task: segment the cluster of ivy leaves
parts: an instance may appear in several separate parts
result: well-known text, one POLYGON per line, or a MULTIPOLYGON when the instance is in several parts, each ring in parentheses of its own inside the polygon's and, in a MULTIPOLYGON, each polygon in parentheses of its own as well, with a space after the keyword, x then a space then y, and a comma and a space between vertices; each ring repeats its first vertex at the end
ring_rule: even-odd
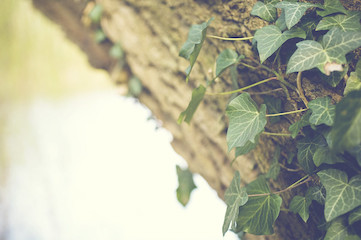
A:
MULTIPOLYGON (((307 182, 308 188, 304 195, 295 195, 288 206, 289 210, 299 215, 302 220, 307 222, 310 215, 309 209, 314 202, 323 207, 324 216, 320 222, 320 239, 349 239, 361 239, 361 231, 357 229, 361 223, 361 60, 350 71, 348 54, 361 46, 361 12, 346 10, 338 0, 325 0, 324 5, 294 1, 264 0, 264 2, 258 1, 254 6, 251 14, 269 22, 271 24, 255 31, 253 44, 257 47, 260 65, 271 58, 278 60, 281 50, 289 55, 285 72, 280 68, 274 70, 277 80, 283 75, 285 79, 292 74, 318 69, 321 78, 332 87, 337 87, 342 79, 347 79, 342 100, 334 105, 328 96, 312 99, 305 107, 305 111, 298 121, 290 124, 288 136, 296 141, 297 151, 292 154, 297 156, 297 162, 292 162, 293 157, 287 158, 287 164, 299 165, 303 171, 303 178, 282 191, 272 192, 268 184, 269 178, 276 179, 280 171, 279 156, 282 149, 277 148, 273 162, 268 173, 260 176, 245 187, 241 187, 241 177, 237 171, 224 196, 227 207, 223 227, 223 235, 230 229, 235 232, 246 232, 259 235, 268 235, 274 232, 273 225, 282 207, 287 208, 279 194, 307 182), (282 48, 291 38, 295 48, 282 48)), ((246 154, 256 147, 260 136, 265 133, 267 123, 278 120, 271 114, 281 112, 281 103, 257 105, 248 92, 243 92, 229 102, 226 111, 229 121, 227 133, 228 151, 235 149, 236 156, 246 154)), ((208 86, 228 68, 241 64, 245 56, 227 48, 216 58, 216 72, 213 80, 194 88, 189 106, 180 115, 177 123, 185 122, 189 123, 206 93, 208 86)), ((207 30, 214 18, 208 21, 191 27, 187 40, 181 49, 179 55, 188 60, 190 64, 186 71, 186 81, 188 81, 207 34, 207 30)), ((195 189, 192 184, 189 190, 195 189)))

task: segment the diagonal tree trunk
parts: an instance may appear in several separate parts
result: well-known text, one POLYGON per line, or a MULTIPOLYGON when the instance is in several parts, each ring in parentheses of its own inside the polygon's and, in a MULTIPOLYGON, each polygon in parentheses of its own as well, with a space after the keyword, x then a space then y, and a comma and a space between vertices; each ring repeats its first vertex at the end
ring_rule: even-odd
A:
MULTIPOLYGON (((185 123, 178 125, 177 120, 180 113, 186 108, 191 96, 192 89, 213 76, 215 59, 218 53, 227 47, 235 49, 248 57, 255 57, 250 41, 238 42, 228 42, 212 39, 207 39, 192 73, 189 83, 185 83, 185 70, 189 64, 178 56, 178 51, 187 38, 188 29, 193 24, 198 24, 207 20, 211 17, 216 17, 208 31, 212 35, 228 37, 245 37, 252 36, 254 31, 265 25, 264 21, 249 14, 256 0, 246 0, 242 1, 230 0, 225 1, 217 0, 186 0, 182 1, 172 0, 97 0, 104 8, 101 24, 102 29, 113 43, 120 43, 126 54, 126 62, 131 72, 141 80, 144 90, 139 98, 174 136, 173 145, 175 151, 185 158, 192 172, 199 173, 219 195, 223 199, 225 190, 232 180, 234 171, 237 170, 241 172, 242 183, 247 183, 255 179, 259 173, 266 172, 270 164, 275 144, 288 145, 288 139, 261 136, 260 144, 253 153, 239 157, 232 166, 233 155, 227 151, 226 136, 227 120, 223 114, 229 99, 225 97, 206 96, 189 125, 185 123)), ((94 42, 91 28, 85 26, 81 20, 88 1, 84 0, 33 0, 35 7, 61 26, 67 34, 88 56, 90 62, 94 67, 108 70, 114 81, 118 81, 119 66, 115 60, 110 58, 108 54, 111 43, 98 44, 94 42)), ((247 239, 314 239, 315 227, 311 220, 307 225, 294 214, 281 213, 276 228, 276 234, 272 236, 248 236, 247 239)), ((267 76, 266 72, 239 68, 238 82, 241 86, 263 79, 267 76)), ((221 80, 210 90, 218 92, 230 89, 231 81, 226 78, 221 80)), ((281 189, 296 179, 292 174, 285 175, 280 182, 273 187, 281 189)), ((289 127, 285 121, 272 127, 276 131, 281 132, 289 127)), ((291 108, 302 103, 301 99, 293 96, 293 100, 286 107, 291 108)), ((313 94, 306 79, 304 85, 306 97, 313 94)), ((354 8, 360 9, 360 1, 350 1, 354 8)), ((263 85, 258 91, 266 91, 272 89, 263 85)), ((283 196, 286 203, 292 195, 287 194, 283 196)), ((326 90, 337 99, 337 94, 330 90, 326 90)), ((255 95, 255 101, 263 101, 255 95)), ((281 93, 280 97, 285 98, 281 93)))

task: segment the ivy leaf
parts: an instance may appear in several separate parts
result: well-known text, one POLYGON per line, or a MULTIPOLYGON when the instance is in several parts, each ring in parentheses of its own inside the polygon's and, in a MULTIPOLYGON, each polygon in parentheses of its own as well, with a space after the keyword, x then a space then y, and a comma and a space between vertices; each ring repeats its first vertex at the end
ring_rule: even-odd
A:
POLYGON ((291 57, 288 63, 287 72, 288 73, 303 71, 311 69, 316 67, 323 73, 329 73, 333 71, 328 71, 327 66, 331 64, 345 64, 346 62, 345 54, 361 46, 361 32, 344 32, 338 28, 333 28, 324 35, 321 43, 315 41, 309 40, 302 41, 296 44, 298 48, 291 57))
POLYGON ((196 185, 194 184, 193 177, 192 173, 187 169, 181 169, 181 167, 177 165, 176 168, 177 173, 178 177, 178 181, 179 185, 176 191, 177 193, 177 198, 180 203, 184 206, 186 206, 189 201, 191 192, 196 188, 196 185))
POLYGON ((313 156, 319 146, 325 145, 325 141, 322 135, 317 134, 314 136, 307 136, 298 141, 297 146, 298 151, 297 154, 298 161, 301 166, 305 171, 306 173, 310 174, 314 171, 315 167, 313 160, 313 156))
POLYGON ((306 198, 317 201, 319 203, 324 206, 326 197, 326 192, 324 186, 314 186, 309 188, 308 189, 306 193, 306 198))
POLYGON ((278 28, 282 31, 286 30, 287 28, 285 17, 285 11, 282 11, 280 15, 276 21, 275 24, 278 28))
POLYGON ((223 229, 223 236, 227 232, 232 222, 234 226, 238 217, 239 207, 245 205, 248 200, 248 196, 246 190, 246 188, 241 188, 240 185, 240 175, 238 171, 236 171, 232 181, 229 187, 226 191, 225 194, 225 201, 227 205, 227 208, 224 221, 222 231, 223 229))
POLYGON ((351 72, 349 79, 347 81, 346 86, 344 90, 344 95, 346 95, 350 92, 352 91, 359 90, 361 89, 361 60, 359 60, 356 66, 356 68, 355 72, 351 72))
POLYGON ((348 182, 348 177, 346 173, 340 170, 334 169, 326 169, 328 170, 323 170, 317 173, 320 178, 321 182, 326 189, 325 216, 326 221, 331 221, 337 217, 361 205, 361 175, 357 175, 353 177, 348 182))
POLYGON ((340 2, 339 0, 326 0, 324 1, 323 10, 318 10, 317 13, 318 15, 323 17, 329 15, 336 13, 342 13, 346 14, 347 12, 347 11, 340 2))
POLYGON ((272 22, 276 20, 277 18, 277 10, 274 6, 273 2, 266 3, 260 2, 262 1, 257 1, 255 5, 253 7, 251 13, 251 15, 257 16, 269 22, 272 22))
POLYGON ((348 218, 348 221, 350 225, 356 222, 361 220, 361 207, 357 207, 359 208, 354 209, 350 214, 348 218))
POLYGON ((307 111, 304 115, 303 114, 300 120, 296 122, 291 125, 290 124, 289 130, 291 133, 292 138, 296 138, 296 137, 302 128, 306 126, 310 125, 309 119, 311 115, 311 111, 307 111))
POLYGON ((181 113, 177 121, 178 124, 180 124, 184 121, 183 120, 189 124, 196 110, 203 99, 204 95, 205 95, 206 89, 203 85, 201 85, 197 88, 196 88, 192 91, 192 95, 191 100, 186 110, 181 113))
POLYGON ((328 97, 321 97, 323 98, 318 98, 314 100, 310 101, 308 106, 312 111, 312 113, 309 119, 309 123, 316 125, 325 124, 329 126, 332 126, 334 121, 335 111, 335 106, 330 104, 331 99, 328 97))
POLYGON ((260 57, 261 63, 273 54, 283 43, 292 38, 305 38, 306 36, 305 32, 302 29, 298 28, 286 31, 282 33, 278 27, 274 25, 270 25, 262 28, 256 31, 254 38, 257 42, 257 47, 260 57))
POLYGON ((300 2, 293 2, 283 1, 281 2, 276 4, 275 7, 277 8, 281 8, 284 10, 285 14, 286 26, 287 24, 288 29, 290 29, 296 24, 297 24, 304 14, 308 8, 315 7, 319 7, 320 9, 320 6, 315 4, 300 2))
POLYGON ((329 30, 333 28, 334 27, 340 28, 343 32, 350 31, 360 31, 361 27, 360 23, 361 13, 356 11, 350 11, 352 12, 347 12, 347 14, 346 15, 340 14, 323 18, 318 24, 316 28, 316 31, 325 30, 329 30))
POLYGON ((207 29, 210 24, 213 20, 215 18, 211 18, 206 22, 201 23, 203 24, 198 24, 192 25, 190 29, 188 34, 188 38, 182 47, 178 55, 190 61, 190 65, 189 66, 186 70, 187 77, 186 78, 186 82, 188 82, 189 76, 192 69, 194 65, 202 47, 204 40, 206 36, 207 29))
POLYGON ((309 217, 309 207, 311 204, 312 200, 302 196, 298 196, 298 195, 291 200, 289 208, 292 212, 297 213, 298 213, 305 223, 307 221, 309 217))
MULTIPOLYGON (((280 98, 276 98, 271 96, 264 96, 263 100, 266 105, 267 109, 269 114, 276 114, 281 112, 282 108, 282 101, 280 98)), ((269 117, 269 122, 273 124, 274 123, 278 122, 280 120, 280 116, 276 116, 272 117, 269 117)))
POLYGON ((326 146, 319 146, 316 150, 314 154, 313 159, 314 162, 317 167, 324 163, 329 164, 341 163, 345 161, 344 160, 342 156, 334 153, 335 152, 332 152, 330 148, 326 146))
POLYGON ((281 147, 277 146, 273 157, 273 162, 270 167, 266 175, 267 180, 268 179, 272 179, 275 180, 277 179, 280 172, 280 166, 279 162, 280 154, 280 148, 281 147))
POLYGON ((352 156, 356 158, 357 161, 359 166, 361 167, 361 144, 359 145, 358 145, 350 149, 348 149, 348 151, 352 156))
MULTIPOLYGON (((237 221, 237 232, 242 231, 253 234, 260 235, 268 235, 274 233, 272 225, 279 215, 280 209, 282 203, 282 199, 280 196, 273 194, 268 194, 264 196, 258 196, 250 197, 247 203, 239 208, 239 213, 237 221)), ((269 187, 264 176, 260 176, 254 181, 247 185, 247 191, 248 195, 255 194, 261 194, 270 193, 269 187)))
POLYGON ((256 103, 252 99, 248 93, 243 93, 237 97, 230 102, 226 110, 229 120, 229 127, 227 133, 227 137, 228 149, 229 151, 235 147, 241 147, 245 145, 248 141, 255 142, 255 137, 264 130, 267 121, 266 118, 266 107, 263 103, 258 111, 256 103))
POLYGON ((331 136, 333 148, 334 151, 340 151, 354 147, 361 143, 361 90, 353 91, 347 94, 336 106, 336 112, 334 125, 331 131, 331 136))
POLYGON ((225 50, 221 52, 217 58, 216 63, 216 77, 217 77, 225 70, 229 67, 236 63, 241 59, 244 58, 244 55, 242 55, 238 56, 238 55, 234 50, 230 49, 225 49, 225 50))
POLYGON ((348 228, 345 217, 339 217, 333 221, 327 230, 327 232, 324 238, 324 240, 345 240, 348 235, 348 228))
POLYGON ((255 137, 255 141, 254 142, 248 141, 247 142, 244 146, 240 147, 236 147, 235 151, 235 155, 236 159, 237 157, 248 153, 255 148, 258 144, 260 134, 259 134, 255 137))

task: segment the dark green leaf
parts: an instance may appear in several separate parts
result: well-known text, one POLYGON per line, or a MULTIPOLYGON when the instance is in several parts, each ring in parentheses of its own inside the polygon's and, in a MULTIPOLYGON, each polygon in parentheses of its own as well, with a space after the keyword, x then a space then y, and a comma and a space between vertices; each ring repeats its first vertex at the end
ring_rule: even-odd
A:
POLYGON ((266 3, 266 4, 260 1, 257 1, 253 7, 252 12, 251 10, 251 15, 257 16, 269 22, 272 22, 276 20, 277 16, 277 10, 272 2, 270 3, 266 3))
POLYGON ((347 12, 347 11, 340 2, 339 0, 325 0, 324 3, 324 10, 319 10, 318 9, 317 14, 323 17, 329 15, 336 13, 342 13, 346 14, 347 12))
POLYGON ((212 18, 207 21, 209 22, 204 22, 201 24, 192 25, 189 31, 187 40, 182 47, 178 55, 190 61, 190 65, 189 66, 186 70, 187 77, 186 78, 186 82, 188 82, 189 76, 198 56, 202 47, 204 40, 206 36, 207 29, 210 24, 213 20, 215 18, 212 18))
POLYGON ((110 48, 109 53, 109 54, 112 58, 117 59, 122 59, 124 56, 124 52, 122 46, 118 43, 116 43, 110 48))
POLYGON ((291 152, 287 154, 287 163, 290 164, 291 164, 296 154, 293 152, 291 152))
POLYGON ((238 55, 234 50, 230 49, 225 49, 224 51, 220 53, 216 61, 216 77, 219 77, 220 74, 229 67, 236 63, 242 58, 244 58, 244 56, 243 55, 239 56, 238 55))
POLYGON ((314 171, 315 167, 313 160, 313 156, 319 146, 321 146, 325 144, 325 142, 324 138, 320 135, 316 134, 315 136, 307 136, 298 141, 297 146, 298 151, 297 155, 298 161, 301 166, 305 171, 306 173, 310 174, 314 171))
POLYGON ((360 23, 361 13, 359 12, 353 11, 355 12, 348 12, 346 15, 340 14, 323 18, 319 23, 316 28, 316 31, 325 30, 329 30, 333 28, 333 27, 337 27, 341 29, 341 30, 345 32, 348 31, 360 31, 361 27, 360 23))
POLYGON ((350 214, 348 218, 348 221, 350 225, 356 222, 361 220, 361 207, 357 207, 359 208, 354 209, 350 214))
POLYGON ((346 64, 346 59, 345 54, 361 46, 361 32, 344 32, 338 28, 333 28, 324 35, 321 43, 311 40, 307 40, 297 43, 297 49, 288 62, 287 73, 298 72, 308 70, 316 67, 323 73, 327 75, 334 71, 342 71, 343 69, 341 64, 346 64))
POLYGON ((268 179, 272 179, 275 180, 277 179, 280 172, 280 166, 279 162, 280 156, 280 148, 281 147, 277 146, 275 151, 274 154, 273 158, 273 162, 270 167, 266 175, 267 180, 268 179))
POLYGON ((94 34, 95 41, 96 43, 100 43, 104 41, 105 39, 106 41, 107 36, 105 34, 102 29, 99 29, 95 31, 95 36, 94 34))
POLYGON ((180 203, 184 206, 186 206, 189 201, 191 192, 196 188, 196 185, 194 184, 193 177, 192 173, 187 169, 181 169, 181 167, 177 165, 176 168, 178 177, 178 181, 179 185, 176 191, 177 193, 177 198, 180 203))
POLYGON ((128 84, 129 92, 132 96, 137 97, 141 94, 142 90, 143 89, 142 84, 139 78, 134 76, 129 80, 128 84))
POLYGON ((307 221, 309 217, 309 207, 312 201, 311 199, 307 199, 304 197, 300 196, 296 196, 291 200, 289 208, 292 212, 297 213, 298 213, 305 223, 307 221))
POLYGON ((309 123, 316 125, 325 124, 329 126, 332 126, 334 121, 335 111, 335 106, 330 104, 331 99, 330 98, 326 96, 327 97, 318 98, 314 100, 310 101, 308 106, 312 111, 312 113, 309 119, 309 123))
MULTIPOLYGON (((280 98, 276 98, 271 96, 264 96, 263 99, 265 104, 266 104, 268 112, 268 114, 276 114, 281 112, 282 108, 282 101, 280 98)), ((280 116, 275 116, 273 117, 269 117, 269 122, 272 124, 277 122, 280 120, 280 116)))
MULTIPOLYGON (((239 214, 237 222, 237 231, 242 231, 253 234, 260 235, 268 235, 273 233, 273 229, 272 225, 279 215, 280 209, 282 203, 282 199, 280 196, 273 194, 268 194, 264 196, 258 196, 250 197, 247 203, 239 208, 239 214)), ((268 186, 264 177, 260 176, 254 181, 250 183, 247 187, 247 191, 248 195, 255 194, 259 194, 270 193, 270 190, 268 186)))
POLYGON ((357 161, 359 166, 361 167, 361 144, 359 145, 358 145, 348 150, 348 151, 352 156, 356 158, 357 161))
POLYGON ((343 216, 334 220, 331 224, 327 230, 326 236, 325 236, 324 240, 345 240, 345 239, 348 235, 348 227, 346 222, 346 218, 343 216))
POLYGON ((305 32, 302 29, 298 28, 286 31, 282 33, 278 27, 274 25, 270 25, 262 28, 256 31, 254 38, 257 42, 257 47, 260 57, 261 63, 273 54, 283 43, 292 38, 305 38, 306 36, 305 32))
POLYGON ((89 15, 90 20, 94 23, 99 23, 101 19, 103 12, 103 6, 99 4, 96 4, 92 10, 90 11, 88 17, 89 15))
POLYGON ((356 66, 355 72, 351 72, 350 76, 347 81, 346 86, 344 90, 344 95, 348 95, 347 94, 352 91, 359 90, 361 89, 361 60, 359 60, 356 66))
POLYGON ((200 85, 200 86, 192 91, 192 95, 191 100, 188 106, 185 111, 182 112, 179 117, 177 122, 180 124, 184 121, 183 120, 189 124, 196 110, 203 99, 206 89, 203 85, 200 85))
POLYGON ((282 8, 285 13, 285 18, 288 29, 290 29, 296 24, 297 24, 302 17, 306 11, 308 9, 312 7, 321 7, 318 5, 309 3, 301 2, 293 2, 283 1, 274 5, 278 8, 282 8))
POLYGON ((323 205, 325 204, 326 196, 326 191, 324 187, 325 186, 315 186, 308 188, 308 189, 306 193, 306 198, 309 199, 314 200, 323 205))
POLYGON ((326 169, 328 170, 323 170, 317 173, 320 178, 321 182, 326 189, 325 216, 326 221, 331 221, 341 215, 361 205, 361 176, 357 175, 353 177, 348 182, 348 177, 346 173, 340 170, 334 169, 326 169))
POLYGON ((311 111, 307 111, 301 118, 300 120, 292 124, 289 128, 289 130, 291 133, 292 138, 295 138, 303 127, 310 125, 309 119, 311 115, 311 111))
POLYGON ((317 167, 324 163, 329 164, 341 163, 345 161, 344 160, 342 156, 331 151, 329 147, 327 146, 319 146, 315 152, 313 158, 313 160, 315 164, 317 167))
POLYGON ((226 191, 225 194, 225 201, 227 205, 227 208, 224 220, 222 231, 224 236, 226 232, 227 232, 232 222, 234 226, 238 217, 239 207, 244 205, 248 200, 248 196, 246 190, 246 188, 241 188, 240 185, 240 175, 238 171, 236 171, 233 179, 229 187, 226 191))
POLYGON ((258 144, 260 134, 255 137, 255 141, 254 142, 248 141, 244 146, 240 147, 236 147, 235 152, 235 157, 237 157, 248 153, 255 148, 258 144))
POLYGON ((331 131, 331 135, 333 146, 334 151, 340 151, 344 150, 349 149, 358 145, 361 143, 361 90, 356 91, 349 92, 336 106, 336 113, 334 125, 331 131))
POLYGON ((226 110, 229 120, 229 127, 227 133, 227 137, 228 149, 229 151, 235 147, 243 147, 248 141, 255 142, 255 138, 259 133, 263 131, 267 121, 266 118, 266 106, 262 104, 259 111, 256 103, 252 99, 248 93, 243 93, 237 97, 230 102, 226 110))

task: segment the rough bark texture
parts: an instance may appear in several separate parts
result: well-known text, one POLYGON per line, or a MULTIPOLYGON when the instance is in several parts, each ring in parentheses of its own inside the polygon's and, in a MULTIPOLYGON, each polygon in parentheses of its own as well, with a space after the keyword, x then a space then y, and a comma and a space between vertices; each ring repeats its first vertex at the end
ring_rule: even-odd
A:
MULTIPOLYGON (((207 96, 200 106, 190 124, 177 124, 178 114, 185 109, 190 99, 192 89, 213 76, 215 58, 221 50, 230 47, 249 57, 253 56, 250 42, 239 42, 233 43, 216 40, 207 39, 192 73, 189 84, 185 83, 185 70, 188 64, 185 60, 178 57, 178 51, 186 39, 190 25, 206 21, 212 16, 216 18, 209 29, 210 34, 229 37, 243 37, 252 36, 255 30, 265 25, 263 21, 249 14, 256 0, 230 0, 226 1, 216 0, 203 1, 199 0, 97 0, 96 2, 103 5, 104 9, 101 26, 111 41, 120 43, 126 54, 126 61, 131 72, 140 78, 145 89, 140 96, 140 101, 151 109, 153 113, 174 136, 173 144, 174 150, 185 158, 192 172, 199 173, 222 198, 225 190, 230 183, 235 169, 240 171, 243 183, 251 182, 260 172, 267 172, 275 143, 286 145, 290 144, 288 139, 277 138, 262 136, 260 144, 252 154, 241 157, 231 166, 232 154, 228 154, 225 134, 227 123, 224 113, 228 98, 207 96)), ((109 44, 96 45, 92 38, 91 30, 84 25, 81 20, 87 0, 33 0, 35 6, 51 19, 61 25, 69 38, 79 45, 88 55, 90 61, 95 67, 107 69, 115 81, 124 81, 119 79, 120 70, 117 63, 108 56, 109 44)), ((281 213, 276 227, 277 231, 276 235, 265 237, 248 236, 248 239, 314 239, 313 232, 315 227, 313 223, 305 224, 294 214, 281 213)), ((239 83, 243 85, 254 82, 267 76, 266 72, 260 71, 256 72, 243 68, 239 68, 239 83)), ((306 79, 304 85, 306 97, 310 100, 320 93, 332 95, 334 102, 341 97, 330 88, 321 88, 323 92, 314 90, 318 85, 312 85, 312 89, 306 89, 310 85, 306 79)), ((302 102, 296 94, 290 93, 293 100, 283 106, 287 111, 302 107, 302 102)), ((219 92, 230 89, 231 82, 225 78, 220 80, 210 91, 219 92)), ((289 182, 294 181, 297 177, 285 174, 280 183, 274 185, 275 188, 281 188, 289 182)), ((279 132, 285 131, 288 127, 285 120, 279 124, 268 127, 268 130, 279 132)), ((349 1, 348 7, 360 10, 361 1, 349 1)), ((259 87, 259 91, 268 91, 270 86, 280 87, 273 82, 265 86, 259 87)), ((291 195, 283 195, 286 206, 291 195)), ((285 95, 278 91, 277 97, 285 99, 285 95)), ((263 101, 255 95, 256 102, 263 101)))

